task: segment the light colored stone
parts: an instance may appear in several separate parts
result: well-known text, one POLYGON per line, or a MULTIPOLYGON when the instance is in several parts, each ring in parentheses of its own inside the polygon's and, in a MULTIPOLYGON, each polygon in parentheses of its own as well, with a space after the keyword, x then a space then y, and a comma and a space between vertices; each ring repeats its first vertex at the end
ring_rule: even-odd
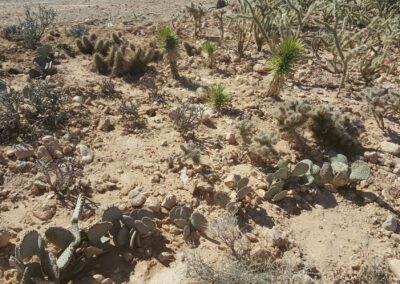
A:
POLYGON ((172 209, 176 204, 177 203, 177 199, 175 195, 173 194, 167 194, 162 202, 161 206, 168 209, 172 209))
POLYGON ((112 279, 109 278, 105 278, 105 279, 101 281, 101 284, 114 284, 114 281, 113 283, 112 279))
POLYGON ((390 154, 395 155, 395 156, 400 154, 400 145, 398 144, 392 143, 387 141, 383 141, 382 143, 381 141, 380 147, 382 151, 390 154))
POLYGON ((364 153, 364 156, 365 160, 374 164, 376 164, 378 161, 378 155, 376 151, 368 151, 364 153))
POLYGON ((112 130, 113 128, 113 126, 109 118, 105 118, 100 121, 98 126, 98 130, 100 130, 104 132, 108 132, 112 130))
POLYGON ((140 188, 135 188, 128 193, 128 197, 132 206, 134 207, 138 207, 142 206, 145 202, 146 201, 146 197, 140 190, 140 188))
POLYGON ((146 199, 144 207, 145 207, 149 209, 155 213, 156 213, 160 212, 160 203, 157 197, 153 197, 153 196, 146 199))
POLYGON ((253 67, 253 71, 261 74, 265 74, 267 73, 267 69, 265 65, 260 63, 256 63, 253 67))
POLYGON ((234 174, 229 175, 226 179, 225 177, 224 182, 225 186, 232 189, 234 186, 235 182, 235 178, 234 174))
POLYGON ((49 220, 55 215, 56 211, 56 205, 54 200, 48 200, 47 202, 43 204, 40 202, 35 205, 32 210, 33 215, 37 218, 43 221, 45 221, 49 220))
POLYGON ((8 245, 11 238, 11 234, 7 229, 3 228, 0 227, 0 248, 5 247, 8 245))
POLYGON ((50 154, 54 159, 59 159, 63 157, 63 153, 62 148, 59 143, 59 141, 54 137, 49 135, 42 138, 42 141, 44 145, 50 154))
POLYGON ((92 151, 86 146, 82 144, 79 144, 77 147, 81 156, 81 162, 84 164, 88 164, 92 162, 94 158, 94 155, 92 151))
POLYGON ((158 256, 158 260, 163 263, 167 262, 175 260, 174 259, 174 255, 168 252, 161 252, 158 256))
POLYGON ((398 259, 389 259, 388 262, 389 267, 392 272, 396 278, 396 279, 400 279, 400 260, 398 259))
POLYGON ((73 99, 73 103, 74 102, 81 104, 83 104, 83 97, 81 96, 77 96, 73 97, 72 101, 73 99))
POLYGON ((34 156, 34 151, 32 146, 27 144, 19 144, 15 146, 15 151, 14 153, 18 160, 23 160, 31 157, 34 156))
POLYGON ((51 155, 45 146, 39 146, 36 153, 37 158, 44 161, 49 162, 53 160, 52 156, 51 155))
POLYGON ((390 214, 386 219, 382 226, 385 230, 393 232, 396 232, 398 225, 398 223, 394 215, 390 214))

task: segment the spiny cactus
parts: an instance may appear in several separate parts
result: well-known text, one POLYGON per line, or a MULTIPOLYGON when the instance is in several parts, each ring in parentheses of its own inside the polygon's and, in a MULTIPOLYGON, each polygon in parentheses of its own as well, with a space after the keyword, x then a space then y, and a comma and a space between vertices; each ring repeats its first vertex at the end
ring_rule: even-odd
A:
POLYGON ((200 149, 193 143, 189 143, 185 145, 181 145, 180 147, 182 151, 182 157, 181 157, 183 161, 189 159, 193 161, 193 163, 197 164, 200 163, 201 153, 200 149))
POLYGON ((230 214, 237 215, 245 215, 246 213, 245 207, 243 202, 245 198, 252 190, 252 188, 248 185, 249 183, 249 179, 247 178, 243 178, 239 175, 234 175, 234 181, 233 188, 235 192, 234 197, 227 203, 225 207, 230 214))
POLYGON ((316 140, 325 145, 333 147, 341 152, 356 154, 363 148, 359 140, 360 130, 362 126, 360 121, 346 114, 333 112, 325 108, 322 107, 315 110, 311 115, 311 122, 310 127, 316 140))
POLYGON ((194 23, 194 34, 196 37, 199 36, 200 30, 202 24, 202 20, 205 15, 205 10, 202 5, 197 5, 192 2, 190 5, 191 6, 186 6, 186 11, 193 17, 194 23))
POLYGON ((204 43, 202 47, 203 51, 206 55, 208 59, 208 66, 209 68, 213 68, 214 63, 215 59, 215 55, 216 45, 214 42, 208 41, 204 43))
POLYGON ((119 247, 129 247, 134 249, 142 246, 142 241, 146 238, 150 237, 156 230, 156 225, 154 221, 154 215, 151 210, 145 208, 143 209, 135 209, 129 214, 123 214, 116 206, 111 206, 104 210, 103 214, 102 221, 109 222, 112 224, 110 231, 110 233, 113 237, 115 245, 119 247))
POLYGON ((239 131, 239 135, 242 141, 242 144, 246 145, 251 144, 253 135, 253 130, 254 126, 251 120, 245 119, 240 121, 235 125, 235 128, 239 131))
POLYGON ((393 90, 388 90, 387 88, 379 87, 373 87, 365 93, 368 104, 368 109, 373 115, 378 125, 381 129, 385 129, 384 118, 390 116, 396 115, 399 116, 400 114, 400 91, 399 93, 393 90))
POLYGON ((97 223, 91 226, 86 230, 81 230, 78 224, 84 205, 84 199, 83 195, 78 195, 77 202, 71 220, 71 227, 67 229, 56 226, 49 227, 45 232, 46 240, 54 245, 59 252, 57 259, 53 254, 46 251, 43 240, 37 231, 31 231, 27 232, 15 249, 15 259, 21 283, 38 283, 41 281, 51 281, 54 283, 65 283, 81 270, 88 260, 93 256, 103 253, 108 244, 107 234, 112 227, 112 222, 105 222, 97 223), (40 262, 33 262, 29 263, 24 260, 36 255, 40 262))
POLYGON ((197 212, 193 212, 191 208, 186 206, 174 206, 169 213, 169 217, 174 224, 183 230, 184 240, 188 240, 191 234, 196 230, 202 232, 206 231, 208 223, 206 219, 202 214, 197 212))
POLYGON ((230 99, 230 97, 229 93, 226 88, 225 85, 221 84, 217 84, 217 85, 210 86, 209 90, 208 91, 208 99, 217 110, 220 111, 230 99))
POLYGON ((95 50, 96 41, 97 39, 97 35, 93 33, 88 37, 89 36, 84 36, 80 39, 77 40, 76 43, 79 50, 84 54, 93 54, 95 50))
POLYGON ((170 28, 169 27, 165 27, 159 30, 157 37, 159 42, 159 46, 163 49, 165 50, 168 62, 169 62, 171 73, 174 79, 175 79, 179 78, 179 74, 177 66, 177 60, 179 57, 178 49, 179 45, 179 42, 177 34, 170 28))
POLYGON ((303 43, 301 40, 294 37, 287 37, 282 39, 280 43, 272 50, 272 55, 270 60, 268 64, 271 71, 271 82, 269 88, 267 92, 267 96, 278 96, 282 89, 286 80, 293 72, 294 65, 299 61, 302 56, 304 49, 303 43))
POLYGON ((250 146, 249 151, 249 153, 251 160, 256 161, 265 161, 269 160, 271 155, 275 155, 276 154, 276 150, 274 149, 274 145, 278 142, 278 138, 279 138, 278 134, 274 132, 261 132, 253 138, 253 142, 250 146))

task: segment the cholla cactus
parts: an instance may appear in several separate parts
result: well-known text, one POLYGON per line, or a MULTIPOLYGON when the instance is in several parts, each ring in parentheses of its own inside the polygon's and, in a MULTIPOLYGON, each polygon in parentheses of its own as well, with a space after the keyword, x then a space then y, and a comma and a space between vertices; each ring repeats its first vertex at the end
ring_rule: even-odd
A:
POLYGON ((278 134, 273 132, 261 132, 253 138, 253 142, 249 149, 249 155, 251 159, 251 160, 256 161, 265 161, 264 162, 269 160, 271 155, 275 155, 276 154, 276 150, 274 149, 274 145, 278 142, 278 138, 279 138, 278 134))
POLYGON ((294 66, 302 57, 304 50, 303 42, 301 40, 294 37, 287 37, 282 39, 280 43, 272 50, 272 55, 270 60, 268 64, 271 71, 271 82, 269 88, 267 92, 267 96, 278 96, 282 89, 287 78, 293 74, 294 66))
POLYGON ((170 220, 178 227, 183 230, 183 235, 185 240, 189 240, 190 236, 194 231, 198 231, 203 232, 207 230, 208 223, 205 217, 201 213, 197 212, 193 212, 191 208, 186 206, 174 206, 169 213, 170 220))
POLYGON ((239 131, 239 135, 242 141, 243 146, 244 145, 248 145, 251 144, 253 135, 254 134, 253 131, 254 126, 251 120, 249 120, 245 119, 247 120, 242 120, 238 122, 235 126, 235 128, 239 131))
POLYGON ((84 54, 93 54, 95 50, 95 48, 97 37, 97 35, 93 33, 88 37, 89 36, 84 36, 80 39, 77 40, 76 43, 79 50, 84 54))
POLYGON ((208 59, 208 66, 209 68, 213 68, 215 59, 215 53, 216 45, 214 42, 208 41, 204 43, 202 47, 203 51, 206 55, 208 59))
POLYGON ((190 5, 191 6, 186 6, 186 11, 193 17, 194 23, 194 34, 197 38, 199 36, 200 30, 202 24, 202 20, 205 15, 205 10, 201 5, 197 5, 192 2, 190 5))
POLYGON ((179 45, 179 42, 177 34, 171 29, 168 27, 163 27, 158 33, 158 39, 160 47, 165 50, 168 62, 169 62, 171 73, 174 79, 178 79, 179 78, 179 74, 177 66, 177 61, 179 57, 178 49, 179 45))
POLYGON ((373 115, 378 125, 381 129, 385 129, 384 118, 391 115, 400 115, 400 93, 398 93, 393 90, 389 90, 385 88, 381 87, 375 87, 368 90, 366 94, 366 99, 368 103, 368 109, 373 115))
POLYGON ((247 178, 243 178, 239 175, 234 175, 234 181, 233 188, 235 192, 234 196, 231 199, 225 206, 225 207, 230 214, 235 215, 244 216, 246 213, 245 205, 244 204, 244 200, 248 194, 252 191, 252 188, 248 185, 249 183, 249 179, 247 178))
POLYGON ((283 131, 288 133, 291 140, 293 140, 299 145, 303 145, 302 139, 296 130, 301 127, 308 121, 309 117, 309 112, 311 111, 311 107, 307 101, 298 101, 293 101, 285 103, 279 107, 278 114, 277 112, 276 117, 280 131, 283 131))
POLYGON ((359 140, 360 130, 362 127, 361 122, 357 120, 349 115, 336 113, 322 107, 314 111, 311 115, 311 120, 310 127, 316 140, 326 145, 331 146, 340 151, 353 154, 358 152, 363 148, 359 140))

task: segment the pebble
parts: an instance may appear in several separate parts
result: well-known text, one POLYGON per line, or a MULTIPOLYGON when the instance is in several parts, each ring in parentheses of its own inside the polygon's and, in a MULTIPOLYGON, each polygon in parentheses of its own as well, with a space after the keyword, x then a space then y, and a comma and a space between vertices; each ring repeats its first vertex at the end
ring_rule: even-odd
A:
POLYGON ((15 146, 15 151, 14 153, 18 160, 23 160, 31 157, 34 156, 34 151, 32 146, 27 144, 19 144, 15 146))
POLYGON ((167 194, 162 202, 161 206, 168 209, 172 209, 176 204, 177 203, 177 199, 175 195, 173 194, 167 194))
POLYGON ((112 130, 113 128, 113 126, 109 118, 105 118, 100 121, 98 126, 98 130, 100 130, 104 132, 108 132, 112 130))
POLYGON ((365 160, 374 164, 376 164, 378 161, 378 155, 376 151, 368 151, 364 153, 364 156, 365 160))
POLYGON ((160 211, 160 203, 158 199, 158 198, 152 196, 152 197, 147 198, 145 202, 145 207, 148 208, 155 213, 161 212, 160 211))
POLYGON ((398 144, 393 143, 386 141, 382 141, 380 145, 380 149, 384 152, 394 155, 396 155, 395 156, 400 154, 400 145, 398 144))
POLYGON ((145 202, 146 201, 146 197, 140 190, 140 188, 135 188, 128 193, 128 197, 132 206, 134 207, 138 207, 142 206, 145 202))
POLYGON ((236 145, 237 143, 237 141, 234 133, 230 132, 226 135, 226 140, 228 143, 228 144, 232 145, 236 145))
POLYGON ((36 153, 37 158, 44 161, 49 162, 53 160, 52 156, 51 155, 45 146, 39 146, 36 153))
POLYGON ((396 232, 398 224, 398 223, 394 215, 390 214, 386 219, 382 226, 385 230, 393 232, 396 232))
POLYGON ((234 187, 235 181, 235 176, 236 175, 233 174, 229 175, 226 179, 225 177, 224 182, 225 186, 231 189, 234 187))
POLYGON ((94 156, 93 151, 92 151, 86 146, 82 144, 78 144, 80 145, 77 145, 77 149, 78 149, 81 156, 81 162, 84 164, 88 164, 92 162, 94 158, 94 156))
POLYGON ((37 205, 33 207, 32 212, 33 216, 43 221, 45 221, 49 220, 55 215, 56 211, 56 205, 54 200, 49 200, 44 204, 43 204, 40 202, 36 204, 37 205))

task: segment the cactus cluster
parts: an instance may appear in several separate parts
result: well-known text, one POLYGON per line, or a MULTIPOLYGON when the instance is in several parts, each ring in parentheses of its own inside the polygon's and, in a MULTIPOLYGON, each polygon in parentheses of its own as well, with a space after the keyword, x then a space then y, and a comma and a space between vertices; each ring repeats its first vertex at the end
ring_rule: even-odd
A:
POLYGON ((135 75, 143 73, 147 65, 151 62, 160 58, 160 53, 151 46, 143 47, 137 46, 122 38, 121 34, 112 33, 112 39, 98 39, 95 34, 91 34, 89 37, 85 36, 80 39, 76 42, 80 51, 85 54, 93 54, 94 65, 98 73, 105 75, 112 75, 117 77, 121 77, 128 74, 135 75))
POLYGON ((111 225, 110 231, 113 241, 116 246, 121 248, 128 247, 132 249, 141 247, 144 239, 150 237, 156 230, 156 225, 153 212, 149 209, 145 208, 132 210, 129 214, 124 214, 121 210, 114 206, 110 206, 103 211, 102 222, 109 222, 111 225))
POLYGON ((199 36, 200 30, 202 24, 202 20, 206 13, 204 7, 200 5, 197 5, 192 2, 190 5, 191 6, 186 6, 186 10, 192 17, 194 21, 194 34, 196 37, 199 36))
POLYGON ((374 87, 369 89, 366 93, 366 99, 368 103, 368 107, 369 111, 373 114, 374 118, 381 129, 385 129, 384 118, 390 116, 396 115, 400 115, 400 93, 383 87, 374 87))
POLYGON ((314 138, 319 142, 325 145, 334 147, 336 149, 341 152, 352 154, 360 152, 362 146, 359 140, 361 125, 360 121, 347 114, 339 113, 331 111, 327 108, 321 107, 312 113, 310 128, 312 130, 314 138))
POLYGON ((203 232, 207 230, 208 223, 205 217, 201 213, 197 212, 193 212, 191 208, 186 206, 174 206, 169 213, 170 220, 178 227, 183 230, 183 235, 185 240, 189 239, 192 233, 196 231, 203 232))
POLYGON ((278 123, 279 130, 291 132, 296 131, 296 129, 302 126, 308 120, 309 116, 309 112, 311 111, 311 107, 307 100, 299 100, 295 101, 291 101, 287 102, 280 106, 277 114, 276 115, 276 119, 278 123))
POLYGON ((277 142, 279 137, 277 133, 273 132, 261 132, 253 138, 253 142, 250 146, 249 151, 249 155, 252 161, 267 161, 269 160, 271 155, 275 155, 276 153, 276 149, 275 151, 274 146, 277 142))
POLYGON ((26 233, 19 244, 15 247, 15 261, 17 269, 19 273, 20 282, 25 284, 32 283, 39 283, 42 281, 50 281, 54 283, 65 283, 82 270, 91 258, 104 252, 109 243, 108 232, 113 224, 109 222, 103 222, 97 223, 84 230, 79 227, 78 222, 82 213, 85 200, 83 195, 79 195, 71 220, 71 225, 68 229, 56 226, 50 227, 46 230, 45 234, 46 240, 55 246, 58 251, 57 257, 50 252, 45 251, 45 242, 37 231, 30 231, 26 233), (31 257, 31 261, 27 260, 31 257))
POLYGON ((296 197, 297 193, 295 192, 314 184, 323 186, 329 184, 335 188, 339 188, 348 185, 353 182, 357 182, 368 179, 370 175, 370 168, 368 164, 362 160, 358 160, 349 165, 347 157, 341 154, 339 154, 330 158, 330 162, 325 162, 321 167, 315 164, 310 160, 306 159, 301 161, 295 165, 292 165, 282 160, 277 163, 277 171, 266 176, 266 180, 268 187, 264 197, 266 200, 270 200, 274 202, 280 201, 292 194, 296 197))
POLYGON ((245 210, 244 201, 246 197, 253 189, 249 186, 249 178, 243 178, 239 175, 234 175, 234 179, 233 186, 234 193, 231 197, 228 193, 221 191, 214 193, 214 203, 215 203, 225 208, 230 214, 235 215, 245 215, 245 210))

